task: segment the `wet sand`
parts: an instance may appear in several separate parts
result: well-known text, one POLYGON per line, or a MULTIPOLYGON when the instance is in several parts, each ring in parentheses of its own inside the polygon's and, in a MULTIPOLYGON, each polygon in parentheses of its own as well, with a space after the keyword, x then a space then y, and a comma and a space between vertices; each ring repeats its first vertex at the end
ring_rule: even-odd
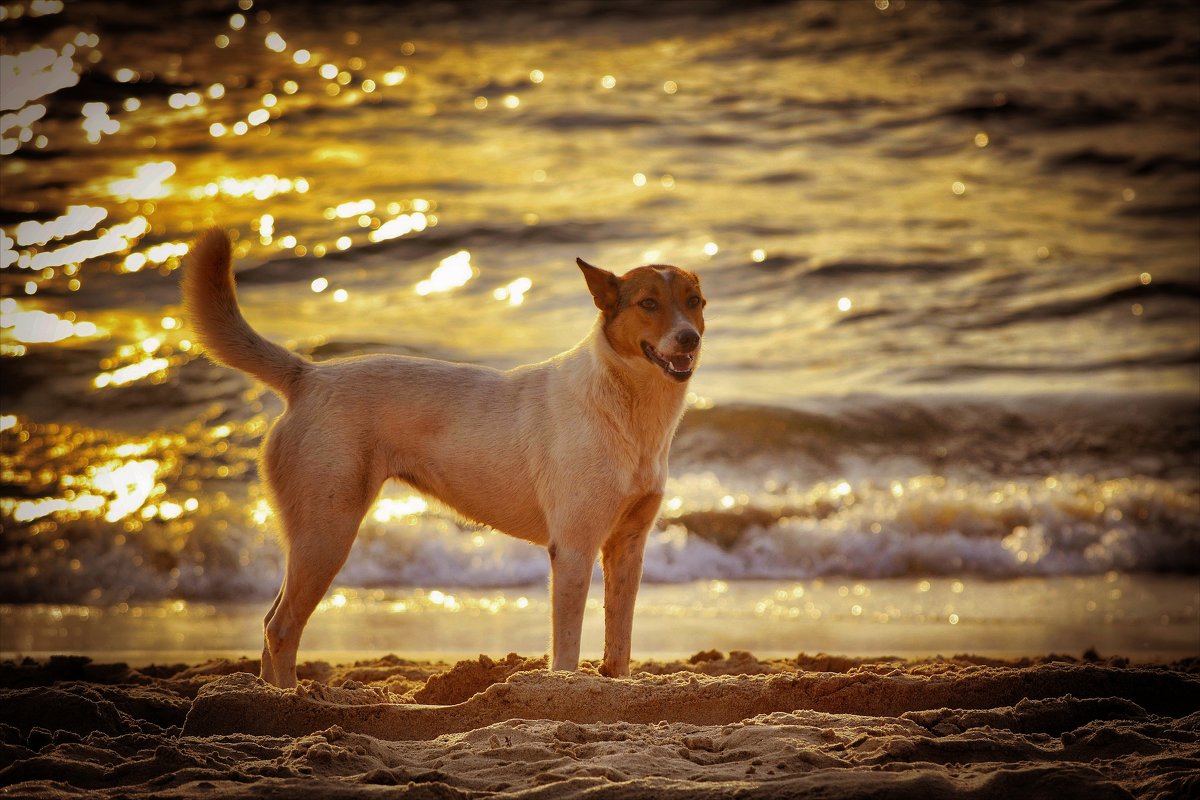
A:
POLYGON ((823 797, 1174 797, 1195 796, 1200 782, 1200 659, 1137 666, 1124 658, 1064 655, 1004 660, 973 656, 911 660, 820 655, 764 660, 744 651, 706 651, 681 660, 636 662, 631 679, 603 679, 589 662, 577 673, 548 673, 543 658, 481 656, 455 664, 388 657, 340 665, 303 663, 299 689, 283 691, 259 682, 252 659, 136 668, 69 657, 3 663, 0 671, 0 784, 6 797, 331 797, 393 795, 428 797, 792 797, 819 790, 823 797))

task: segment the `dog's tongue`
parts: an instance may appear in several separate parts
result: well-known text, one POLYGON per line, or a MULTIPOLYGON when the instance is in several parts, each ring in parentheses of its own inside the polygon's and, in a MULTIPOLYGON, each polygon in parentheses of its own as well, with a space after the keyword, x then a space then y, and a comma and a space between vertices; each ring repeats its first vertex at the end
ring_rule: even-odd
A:
POLYGON ((667 356, 666 359, 670 364, 672 369, 676 372, 686 372, 692 368, 693 358, 692 354, 680 354, 682 355, 667 356))

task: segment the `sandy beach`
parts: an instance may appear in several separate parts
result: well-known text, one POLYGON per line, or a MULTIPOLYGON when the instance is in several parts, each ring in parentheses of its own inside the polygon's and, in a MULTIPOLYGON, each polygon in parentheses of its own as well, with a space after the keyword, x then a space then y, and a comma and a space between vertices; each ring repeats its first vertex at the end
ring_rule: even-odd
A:
POLYGON ((1200 660, 1142 664, 1092 653, 1008 660, 969 656, 912 660, 801 655, 787 659, 760 659, 745 651, 707 651, 684 660, 635 662, 631 679, 601 678, 591 662, 576 673, 548 673, 543 658, 482 656, 453 664, 388 657, 349 664, 304 663, 298 689, 282 691, 258 681, 254 660, 132 667, 66 656, 0 665, 0 793, 7 797, 113 797, 142 798, 403 796, 449 798, 795 797, 814 792, 823 797, 1188 797, 1200 787, 1200 660))

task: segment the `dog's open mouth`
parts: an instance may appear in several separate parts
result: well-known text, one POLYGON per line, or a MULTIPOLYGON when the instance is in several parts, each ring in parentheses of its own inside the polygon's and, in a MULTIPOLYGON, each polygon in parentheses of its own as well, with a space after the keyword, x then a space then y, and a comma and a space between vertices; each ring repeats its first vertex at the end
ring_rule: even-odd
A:
POLYGON ((695 357, 694 353, 667 356, 660 353, 648 343, 643 340, 642 345, 643 351, 649 360, 661 368, 666 375, 678 381, 684 381, 690 378, 693 371, 695 357))

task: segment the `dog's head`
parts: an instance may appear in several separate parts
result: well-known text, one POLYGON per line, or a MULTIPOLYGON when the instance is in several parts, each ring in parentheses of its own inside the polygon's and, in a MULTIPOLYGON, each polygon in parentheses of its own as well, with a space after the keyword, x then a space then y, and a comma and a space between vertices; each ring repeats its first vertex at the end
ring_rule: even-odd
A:
POLYGON ((668 378, 682 383, 690 378, 697 363, 704 326, 703 309, 706 303, 701 290, 699 278, 692 273, 674 266, 657 265, 638 267, 619 277, 610 272, 577 259, 595 303, 602 313, 604 335, 614 351, 626 359, 643 360, 668 378))

